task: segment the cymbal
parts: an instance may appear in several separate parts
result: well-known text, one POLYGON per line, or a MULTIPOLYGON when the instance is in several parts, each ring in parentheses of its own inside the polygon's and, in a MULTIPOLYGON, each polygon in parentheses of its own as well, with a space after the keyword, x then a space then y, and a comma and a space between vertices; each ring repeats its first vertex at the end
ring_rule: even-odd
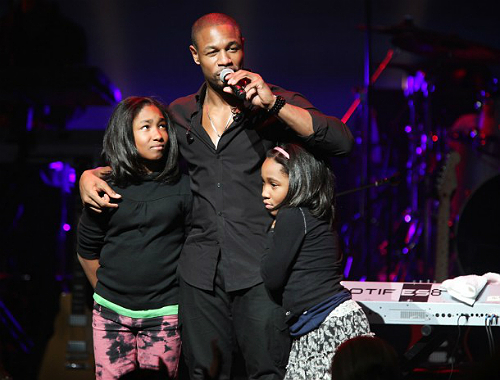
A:
POLYGON ((428 72, 432 70, 434 67, 436 65, 430 62, 426 61, 424 62, 419 62, 418 64, 414 63, 400 62, 392 62, 388 63, 387 68, 402 70, 408 74, 414 75, 416 73, 420 71, 423 72, 428 72))
POLYGON ((467 62, 500 64, 500 50, 483 44, 466 40, 455 34, 446 34, 421 28, 416 26, 411 19, 406 19, 402 22, 392 26, 374 26, 369 29, 379 33, 389 34, 393 36, 392 43, 396 46, 404 50, 432 58, 467 62))

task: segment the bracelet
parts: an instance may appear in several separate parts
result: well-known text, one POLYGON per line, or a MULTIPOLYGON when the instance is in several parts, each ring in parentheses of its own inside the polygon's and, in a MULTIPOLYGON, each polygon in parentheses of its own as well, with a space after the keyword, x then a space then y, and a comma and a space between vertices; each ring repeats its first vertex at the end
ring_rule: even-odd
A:
POLYGON ((269 114, 273 115, 277 115, 281 109, 286 103, 286 100, 280 95, 279 94, 276 98, 274 105, 269 109, 267 110, 269 114))

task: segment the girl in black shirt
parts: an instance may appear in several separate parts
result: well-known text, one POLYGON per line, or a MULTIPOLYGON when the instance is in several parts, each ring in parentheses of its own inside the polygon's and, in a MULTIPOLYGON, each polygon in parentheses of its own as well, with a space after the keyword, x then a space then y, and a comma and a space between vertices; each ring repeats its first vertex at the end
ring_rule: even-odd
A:
POLYGON ((359 305, 351 299, 350 293, 340 284, 342 277, 341 255, 337 235, 333 229, 334 207, 334 184, 333 175, 323 160, 317 158, 298 145, 289 144, 276 147, 269 151, 261 169, 263 185, 262 194, 266 208, 275 218, 269 233, 269 243, 262 259, 261 272, 266 287, 276 300, 283 305, 293 342, 286 373, 285 379, 331 379, 330 366, 336 349, 342 342, 355 336, 371 334, 367 318, 359 305))
POLYGON ((164 106, 153 98, 129 97, 118 104, 109 121, 103 141, 103 153, 111 170, 107 177, 108 183, 120 189, 121 198, 115 207, 99 213, 84 208, 78 230, 78 257, 89 280, 94 288, 93 332, 97 379, 116 379, 139 368, 151 371, 168 370, 164 378, 176 379, 180 353, 180 339, 177 326, 178 302, 177 262, 187 232, 191 203, 191 193, 188 178, 179 174, 176 133, 169 120, 164 106))

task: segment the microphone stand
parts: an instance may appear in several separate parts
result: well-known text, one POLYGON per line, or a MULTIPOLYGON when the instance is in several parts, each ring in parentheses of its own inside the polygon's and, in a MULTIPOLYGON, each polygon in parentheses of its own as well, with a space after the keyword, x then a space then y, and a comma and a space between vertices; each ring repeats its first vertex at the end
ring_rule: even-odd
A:
POLYGON ((388 183, 392 185, 397 185, 399 182, 400 173, 395 173, 395 174, 389 177, 384 178, 362 186, 344 191, 337 194, 336 193, 336 197, 338 197, 346 195, 367 189, 380 186, 388 183))

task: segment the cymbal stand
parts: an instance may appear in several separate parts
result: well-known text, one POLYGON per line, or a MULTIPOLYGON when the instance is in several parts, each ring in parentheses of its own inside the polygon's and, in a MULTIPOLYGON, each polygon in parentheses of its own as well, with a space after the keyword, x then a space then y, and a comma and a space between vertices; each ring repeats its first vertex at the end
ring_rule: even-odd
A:
MULTIPOLYGON (((362 169, 359 184, 368 183, 373 180, 370 168, 370 159, 372 152, 372 123, 370 111, 370 94, 371 88, 388 65, 394 56, 394 51, 389 49, 385 57, 371 76, 371 43, 370 28, 366 28, 365 59, 365 70, 364 87, 356 98, 352 103, 342 118, 342 122, 347 123, 359 106, 361 109, 360 116, 362 122, 361 135, 361 165, 362 169)), ((359 208, 351 223, 358 225, 360 230, 358 235, 360 246, 363 265, 363 279, 368 273, 372 273, 371 267, 370 252, 372 251, 371 226, 371 209, 372 205, 371 199, 370 188, 375 187, 384 182, 375 181, 374 185, 370 184, 361 186, 338 195, 338 196, 355 192, 362 190, 366 190, 359 195, 359 208)), ((366 0, 366 11, 367 25, 370 25, 371 14, 370 1, 366 0)), ((346 237, 347 241, 352 239, 346 237)), ((346 241, 345 245, 350 245, 346 241)), ((344 226, 346 230, 349 228, 344 226)))

